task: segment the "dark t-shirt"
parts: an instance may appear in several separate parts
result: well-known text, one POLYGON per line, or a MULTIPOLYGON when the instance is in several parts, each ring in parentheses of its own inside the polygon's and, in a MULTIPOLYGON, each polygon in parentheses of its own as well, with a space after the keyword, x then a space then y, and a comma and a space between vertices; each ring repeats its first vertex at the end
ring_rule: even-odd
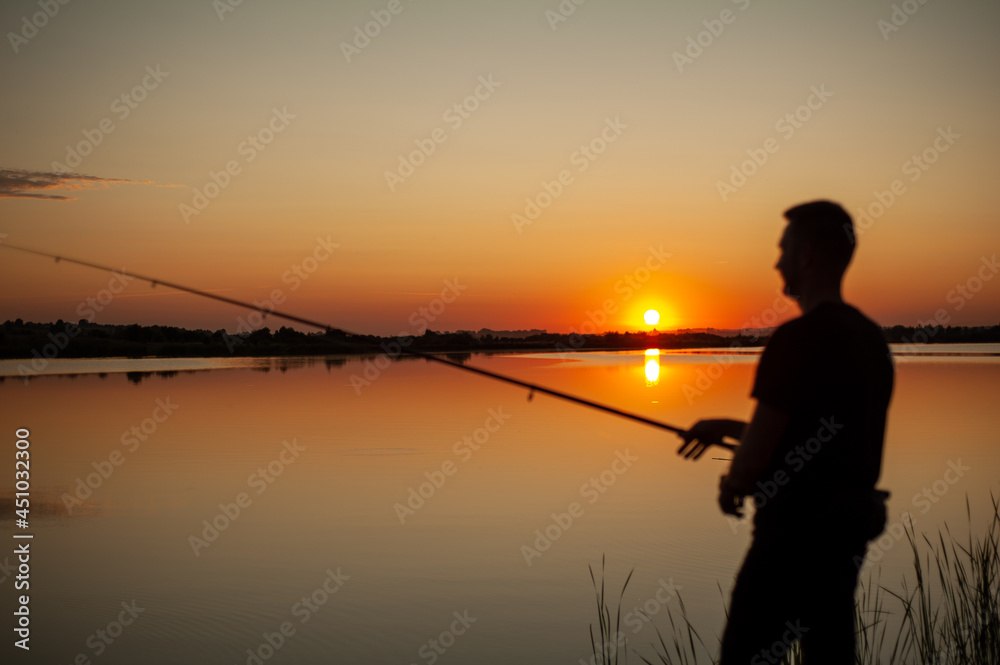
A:
POLYGON ((789 414, 790 420, 769 467, 755 489, 756 527, 787 526, 790 521, 852 511, 865 503, 880 475, 886 417, 893 385, 893 365, 888 347, 880 328, 851 305, 825 302, 801 317, 785 323, 774 332, 760 359, 752 394, 758 401, 789 414))

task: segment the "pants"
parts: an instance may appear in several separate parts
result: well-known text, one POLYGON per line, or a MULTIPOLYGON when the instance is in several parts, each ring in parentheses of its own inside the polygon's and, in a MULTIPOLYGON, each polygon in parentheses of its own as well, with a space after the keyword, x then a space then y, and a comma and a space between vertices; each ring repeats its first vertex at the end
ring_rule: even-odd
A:
POLYGON ((855 656, 855 591, 859 572, 855 562, 864 558, 867 540, 866 536, 833 528, 819 530, 811 525, 805 528, 761 531, 757 528, 732 592, 727 625, 723 635, 720 665, 754 665, 777 664, 795 641, 799 640, 806 665, 853 665, 855 656))

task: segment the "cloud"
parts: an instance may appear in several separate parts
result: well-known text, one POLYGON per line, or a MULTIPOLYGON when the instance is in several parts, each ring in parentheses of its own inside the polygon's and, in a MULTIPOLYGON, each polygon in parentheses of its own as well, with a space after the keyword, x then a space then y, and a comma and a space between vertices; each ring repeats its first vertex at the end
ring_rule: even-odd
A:
POLYGON ((19 169, 0 169, 0 198, 29 198, 64 201, 74 200, 78 197, 57 193, 49 193, 53 190, 61 190, 65 192, 71 192, 95 188, 105 188, 113 184, 155 184, 150 181, 138 181, 125 179, 109 178, 70 173, 28 171, 19 169))

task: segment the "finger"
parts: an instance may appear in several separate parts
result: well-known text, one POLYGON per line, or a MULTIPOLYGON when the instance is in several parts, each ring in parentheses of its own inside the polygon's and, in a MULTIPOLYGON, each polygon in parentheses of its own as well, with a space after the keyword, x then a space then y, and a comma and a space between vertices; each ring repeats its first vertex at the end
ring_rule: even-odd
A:
POLYGON ((712 445, 723 445, 720 441, 716 440, 707 441, 705 440, 700 440, 699 443, 700 447, 695 456, 694 459, 698 459, 706 452, 710 449, 712 445))
POLYGON ((678 452, 678 454, 682 454, 686 458, 690 458, 693 451, 697 450, 700 443, 696 438, 686 440, 682 447, 678 452))
POLYGON ((706 448, 705 444, 700 440, 695 442, 694 446, 689 450, 685 457, 688 459, 696 459, 701 456, 701 455, 706 448))

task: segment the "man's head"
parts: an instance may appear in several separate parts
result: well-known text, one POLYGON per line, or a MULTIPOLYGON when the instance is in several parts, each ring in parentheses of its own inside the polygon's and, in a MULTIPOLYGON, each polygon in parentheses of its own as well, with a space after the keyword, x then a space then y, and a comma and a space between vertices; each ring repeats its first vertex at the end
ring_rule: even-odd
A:
POLYGON ((784 213, 788 223, 780 242, 781 255, 775 267, 781 274, 785 282, 785 294, 794 297, 802 296, 804 289, 839 285, 853 254, 855 243, 855 236, 851 217, 841 206, 833 202, 820 200, 795 206, 784 213))

